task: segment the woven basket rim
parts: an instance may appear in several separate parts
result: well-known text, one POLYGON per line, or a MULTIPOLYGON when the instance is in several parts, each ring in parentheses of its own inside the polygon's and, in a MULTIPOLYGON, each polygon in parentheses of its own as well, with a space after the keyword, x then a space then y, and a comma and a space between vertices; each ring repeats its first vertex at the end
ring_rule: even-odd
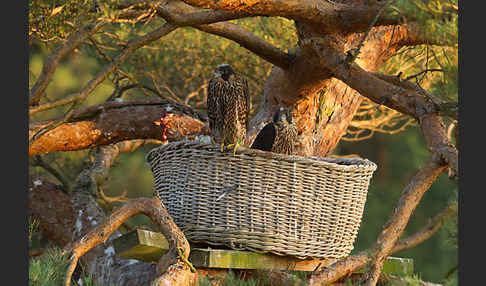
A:
POLYGON ((361 158, 343 158, 307 157, 295 155, 285 155, 242 147, 238 148, 234 156, 232 149, 226 149, 222 153, 220 144, 211 144, 188 140, 167 143, 147 152, 146 160, 150 165, 154 176, 155 192, 160 198, 175 221, 190 241, 227 246, 233 249, 242 249, 298 257, 302 259, 313 258, 334 258, 348 255, 353 248, 362 216, 370 179, 377 165, 369 160, 361 158), (221 192, 229 186, 236 186, 235 190, 221 200, 221 192))
MULTIPOLYGON (((344 169, 352 169, 359 168, 374 171, 377 169, 377 164, 365 158, 336 158, 311 156, 307 157, 296 155, 287 155, 243 147, 239 147, 236 151, 236 155, 246 155, 271 160, 286 161, 291 163, 296 162, 307 164, 318 165, 325 167, 344 169)), ((170 142, 162 146, 156 147, 148 152, 145 159, 149 163, 153 158, 153 154, 163 151, 167 151, 183 149, 203 150, 207 152, 213 152, 219 156, 224 157, 234 157, 233 150, 220 151, 221 146, 218 144, 211 144, 190 140, 181 140, 183 141, 170 142)))

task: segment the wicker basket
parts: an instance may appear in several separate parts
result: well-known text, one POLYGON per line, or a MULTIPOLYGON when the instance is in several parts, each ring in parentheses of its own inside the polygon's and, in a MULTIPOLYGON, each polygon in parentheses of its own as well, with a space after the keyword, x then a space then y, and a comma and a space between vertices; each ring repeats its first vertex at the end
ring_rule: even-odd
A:
POLYGON ((205 243, 215 245, 225 245, 234 249, 243 249, 259 252, 294 256, 300 258, 340 258, 348 255, 352 249, 360 224, 370 179, 377 166, 372 161, 361 159, 338 159, 290 156, 239 147, 235 157, 231 151, 219 152, 220 145, 202 144, 191 140, 171 143, 151 150, 147 156, 155 181, 155 190, 178 226, 182 229, 188 240, 194 243, 205 243))

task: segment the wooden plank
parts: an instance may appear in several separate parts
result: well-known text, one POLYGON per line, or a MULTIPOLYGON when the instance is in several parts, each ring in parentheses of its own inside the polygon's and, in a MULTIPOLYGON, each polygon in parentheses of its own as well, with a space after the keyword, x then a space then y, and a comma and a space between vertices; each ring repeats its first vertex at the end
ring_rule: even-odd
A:
MULTIPOLYGON (((199 248, 192 244, 189 259, 196 268, 225 269, 255 269, 278 270, 307 271, 313 271, 331 265, 337 259, 315 259, 303 260, 288 256, 280 256, 272 254, 264 254, 247 251, 241 251, 221 249, 199 248)), ((141 260, 148 262, 157 262, 160 258, 168 249, 168 242, 162 234, 141 228, 117 238, 113 241, 116 254, 124 258, 141 260)), ((383 272, 396 275, 408 275, 413 273, 413 259, 405 258, 390 257, 385 261, 383 272)))
POLYGON ((191 250, 189 258, 195 267, 216 268, 243 269, 285 270, 300 271, 313 271, 318 267, 325 267, 331 265, 336 259, 325 259, 303 260, 287 256, 281 256, 270 254, 264 254, 246 251, 215 249, 207 249, 195 248, 191 250))
POLYGON ((135 259, 147 262, 157 262, 163 254, 166 253, 169 247, 168 243, 163 234, 143 229, 137 229, 113 240, 113 242, 116 254, 124 258, 135 259))

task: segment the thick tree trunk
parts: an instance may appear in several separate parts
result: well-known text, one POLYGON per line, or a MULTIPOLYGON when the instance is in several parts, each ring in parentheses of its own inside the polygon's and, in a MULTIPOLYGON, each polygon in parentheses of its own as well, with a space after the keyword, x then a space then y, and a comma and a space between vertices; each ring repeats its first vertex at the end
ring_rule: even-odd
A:
MULTIPOLYGON (((290 67, 286 71, 278 67, 273 68, 265 83, 262 104, 252 120, 248 136, 252 139, 264 125, 271 120, 273 113, 281 106, 290 107, 299 131, 299 141, 296 153, 302 155, 327 156, 333 152, 341 138, 345 134, 348 127, 364 97, 337 79, 333 78, 331 73, 323 69, 319 64, 319 57, 314 51, 307 47, 298 47, 294 53, 294 59, 290 67)), ((376 72, 384 61, 388 59, 396 50, 390 37, 388 27, 373 29, 364 44, 356 61, 361 67, 370 72, 376 72)), ((300 43, 310 38, 322 38, 326 36, 326 40, 331 40, 334 47, 339 49, 343 53, 357 47, 364 34, 353 34, 346 36, 324 34, 319 28, 307 23, 295 23, 300 43)))

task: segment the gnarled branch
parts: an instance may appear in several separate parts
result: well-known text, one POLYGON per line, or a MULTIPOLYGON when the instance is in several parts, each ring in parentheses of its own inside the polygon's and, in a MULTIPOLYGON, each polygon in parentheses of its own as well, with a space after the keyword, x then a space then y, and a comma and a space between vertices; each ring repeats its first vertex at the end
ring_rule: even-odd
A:
MULTIPOLYGON (((379 3, 375 5, 350 5, 337 3, 330 1, 302 0, 293 0, 289 1, 279 0, 227 0, 214 2, 209 0, 182 0, 186 3, 193 6, 217 10, 243 12, 252 15, 280 16, 298 21, 319 25, 320 29, 325 32, 336 32, 345 34, 364 31, 377 15, 383 4, 379 3)), ((376 25, 388 25, 400 23, 400 18, 388 13, 384 13, 378 19, 376 25)))
POLYGON ((188 265, 185 264, 179 256, 177 249, 181 247, 186 260, 189 255, 190 246, 182 232, 175 224, 160 200, 156 197, 151 198, 140 198, 131 200, 115 211, 104 221, 78 240, 65 247, 65 252, 72 253, 71 260, 66 276, 65 283, 66 286, 70 285, 71 276, 75 269, 79 258, 93 248, 107 240, 110 236, 124 221, 133 216, 139 214, 146 214, 153 222, 161 227, 161 231, 164 235, 169 243, 169 251, 161 258, 157 268, 158 274, 162 276, 158 278, 157 285, 187 285, 186 283, 195 277, 195 274, 191 273, 188 265), (177 282, 177 284, 167 284, 167 282, 177 282))
POLYGON ((365 285, 370 286, 376 285, 382 269, 385 260, 390 254, 393 247, 405 228, 413 212, 420 201, 423 195, 430 187, 445 168, 443 161, 434 153, 431 159, 425 165, 411 180, 409 184, 404 190, 392 214, 389 218, 378 238, 373 249, 372 262, 366 275, 366 281, 365 285))
MULTIPOLYGON (((173 114, 169 123, 166 135, 169 141, 177 141, 186 138, 193 138, 200 134, 205 134, 209 132, 208 127, 203 118, 194 113, 190 108, 158 99, 149 101, 110 102, 103 104, 92 106, 74 113, 72 121, 63 124, 41 136, 29 147, 29 156, 50 152, 79 150, 134 139, 162 139, 162 131, 161 126, 155 125, 155 121, 166 115, 168 111, 173 114)), ((52 121, 31 123, 29 127, 29 138, 39 130, 52 121)))
MULTIPOLYGON (((368 262, 373 261, 372 271, 379 274, 372 277, 377 279, 381 271, 382 264, 388 255, 404 250, 404 246, 400 244, 395 248, 395 244, 408 222, 410 216, 424 193, 431 185, 445 168, 438 156, 434 155, 426 164, 412 179, 402 193, 402 195, 386 225, 377 240, 373 249, 362 251, 354 255, 349 256, 318 272, 312 275, 306 284, 310 286, 324 285, 331 283, 361 268, 368 262), (375 271, 379 268, 379 271, 375 271)), ((422 236, 423 230, 421 230, 404 241, 407 245, 418 244, 422 238, 426 236, 422 236)))

